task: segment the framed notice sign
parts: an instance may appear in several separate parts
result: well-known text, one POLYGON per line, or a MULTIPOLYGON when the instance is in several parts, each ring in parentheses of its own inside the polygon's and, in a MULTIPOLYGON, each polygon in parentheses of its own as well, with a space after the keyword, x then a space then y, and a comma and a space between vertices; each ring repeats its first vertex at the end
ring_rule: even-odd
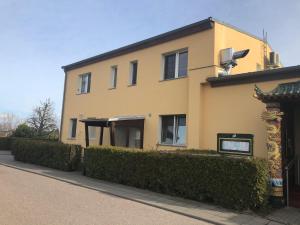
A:
POLYGON ((251 134, 243 134, 223 133, 218 133, 217 136, 218 143, 217 144, 218 148, 218 152, 223 153, 234 154, 249 155, 253 155, 253 135, 251 134))

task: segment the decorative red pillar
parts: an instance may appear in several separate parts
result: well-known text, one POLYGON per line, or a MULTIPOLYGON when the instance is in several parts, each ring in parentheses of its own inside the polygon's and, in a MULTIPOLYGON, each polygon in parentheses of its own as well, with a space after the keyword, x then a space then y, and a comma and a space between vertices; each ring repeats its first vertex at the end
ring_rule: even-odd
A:
POLYGON ((283 203, 284 198, 283 191, 282 164, 281 133, 281 122, 283 113, 280 110, 280 103, 268 103, 266 107, 266 111, 262 115, 262 119, 266 122, 267 130, 267 140, 268 162, 270 175, 271 191, 271 198, 277 202, 283 203))

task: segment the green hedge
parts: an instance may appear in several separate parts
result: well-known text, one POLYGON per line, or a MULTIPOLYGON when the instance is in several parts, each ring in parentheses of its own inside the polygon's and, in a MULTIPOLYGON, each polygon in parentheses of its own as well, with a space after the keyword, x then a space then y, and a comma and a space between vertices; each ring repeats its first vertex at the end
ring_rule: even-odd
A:
POLYGON ((9 137, 0 137, 0 151, 3 150, 11 150, 11 140, 13 140, 9 137))
POLYGON ((183 154, 148 151, 127 150, 120 148, 103 147, 101 148, 91 148, 85 149, 84 160, 85 173, 87 176, 141 188, 200 201, 211 201, 222 206, 236 209, 259 208, 265 204, 268 194, 268 171, 266 161, 261 159, 254 159, 246 157, 229 157, 210 154, 183 154))
POLYGON ((77 145, 71 145, 65 144, 58 142, 37 140, 23 139, 15 139, 12 144, 11 149, 12 147, 15 160, 44 166, 62 170, 69 171, 76 170, 80 164, 81 152, 81 146, 77 145))

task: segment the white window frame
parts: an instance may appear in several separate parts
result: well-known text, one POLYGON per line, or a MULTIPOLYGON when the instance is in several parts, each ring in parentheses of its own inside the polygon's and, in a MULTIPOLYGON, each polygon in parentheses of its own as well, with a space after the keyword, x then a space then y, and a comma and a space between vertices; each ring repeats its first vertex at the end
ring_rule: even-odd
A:
MULTIPOLYGON (((132 61, 130 63, 129 77, 129 80, 128 85, 133 86, 137 85, 137 75, 136 76, 136 82, 134 85, 133 82, 133 64, 135 64, 136 62, 137 66, 137 71, 138 69, 138 61, 136 60, 132 61)), ((138 72, 137 73, 138 75, 138 72)))
POLYGON ((86 94, 90 92, 91 91, 87 89, 90 89, 88 88, 91 84, 91 77, 89 80, 89 76, 91 76, 91 73, 87 73, 83 74, 80 74, 78 78, 78 86, 77 93, 80 94, 86 94), (82 85, 84 77, 85 79, 86 77, 87 81, 85 85, 84 90, 82 90, 82 85))
MULTIPOLYGON (((173 115, 160 115, 159 124, 159 144, 161 145, 165 145, 180 146, 184 146, 182 147, 186 146, 186 142, 187 142, 186 138, 187 138, 186 132, 185 132, 185 136, 184 138, 185 142, 182 144, 177 144, 175 140, 177 139, 175 137, 174 139, 176 132, 176 117, 180 116, 185 115, 185 120, 186 118, 186 114, 173 114, 175 115, 171 114, 173 115), (162 129, 163 131, 162 124, 162 120, 164 116, 173 116, 173 140, 171 144, 163 143, 162 140, 162 129)), ((185 127, 186 127, 186 131, 187 131, 187 121, 185 127)))
POLYGON ((179 57, 180 53, 187 52, 187 56, 188 54, 188 48, 184 48, 184 49, 177 50, 172 52, 164 53, 162 56, 162 71, 161 80, 170 80, 174 79, 183 78, 188 76, 188 64, 187 67, 187 74, 183 76, 179 77, 179 57), (169 78, 165 79, 165 57, 174 54, 175 54, 175 77, 173 78, 169 78))
POLYGON ((110 83, 110 89, 115 89, 117 85, 117 79, 118 69, 117 65, 113 65, 115 66, 111 66, 111 70, 110 83))

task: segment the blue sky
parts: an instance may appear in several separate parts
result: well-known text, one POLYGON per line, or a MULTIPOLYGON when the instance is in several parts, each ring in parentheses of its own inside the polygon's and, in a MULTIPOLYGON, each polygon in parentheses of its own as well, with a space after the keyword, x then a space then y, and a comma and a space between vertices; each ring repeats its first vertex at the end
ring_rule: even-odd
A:
POLYGON ((63 91, 64 74, 61 66, 159 34, 212 16, 261 37, 263 28, 268 32, 268 39, 274 50, 279 52, 283 65, 287 66, 300 64, 300 43, 299 39, 300 33, 299 25, 300 17, 300 1, 296 0, 285 1, 279 0, 250 0, 246 1, 236 0, 211 0, 207 1, 201 0, 148 0, 125 1, 117 0, 81 0, 0 0, 0 75, 1 81, 0 96, 0 112, 11 112, 23 117, 28 116, 34 106, 46 98, 50 98, 54 101, 57 115, 60 116, 63 91))

